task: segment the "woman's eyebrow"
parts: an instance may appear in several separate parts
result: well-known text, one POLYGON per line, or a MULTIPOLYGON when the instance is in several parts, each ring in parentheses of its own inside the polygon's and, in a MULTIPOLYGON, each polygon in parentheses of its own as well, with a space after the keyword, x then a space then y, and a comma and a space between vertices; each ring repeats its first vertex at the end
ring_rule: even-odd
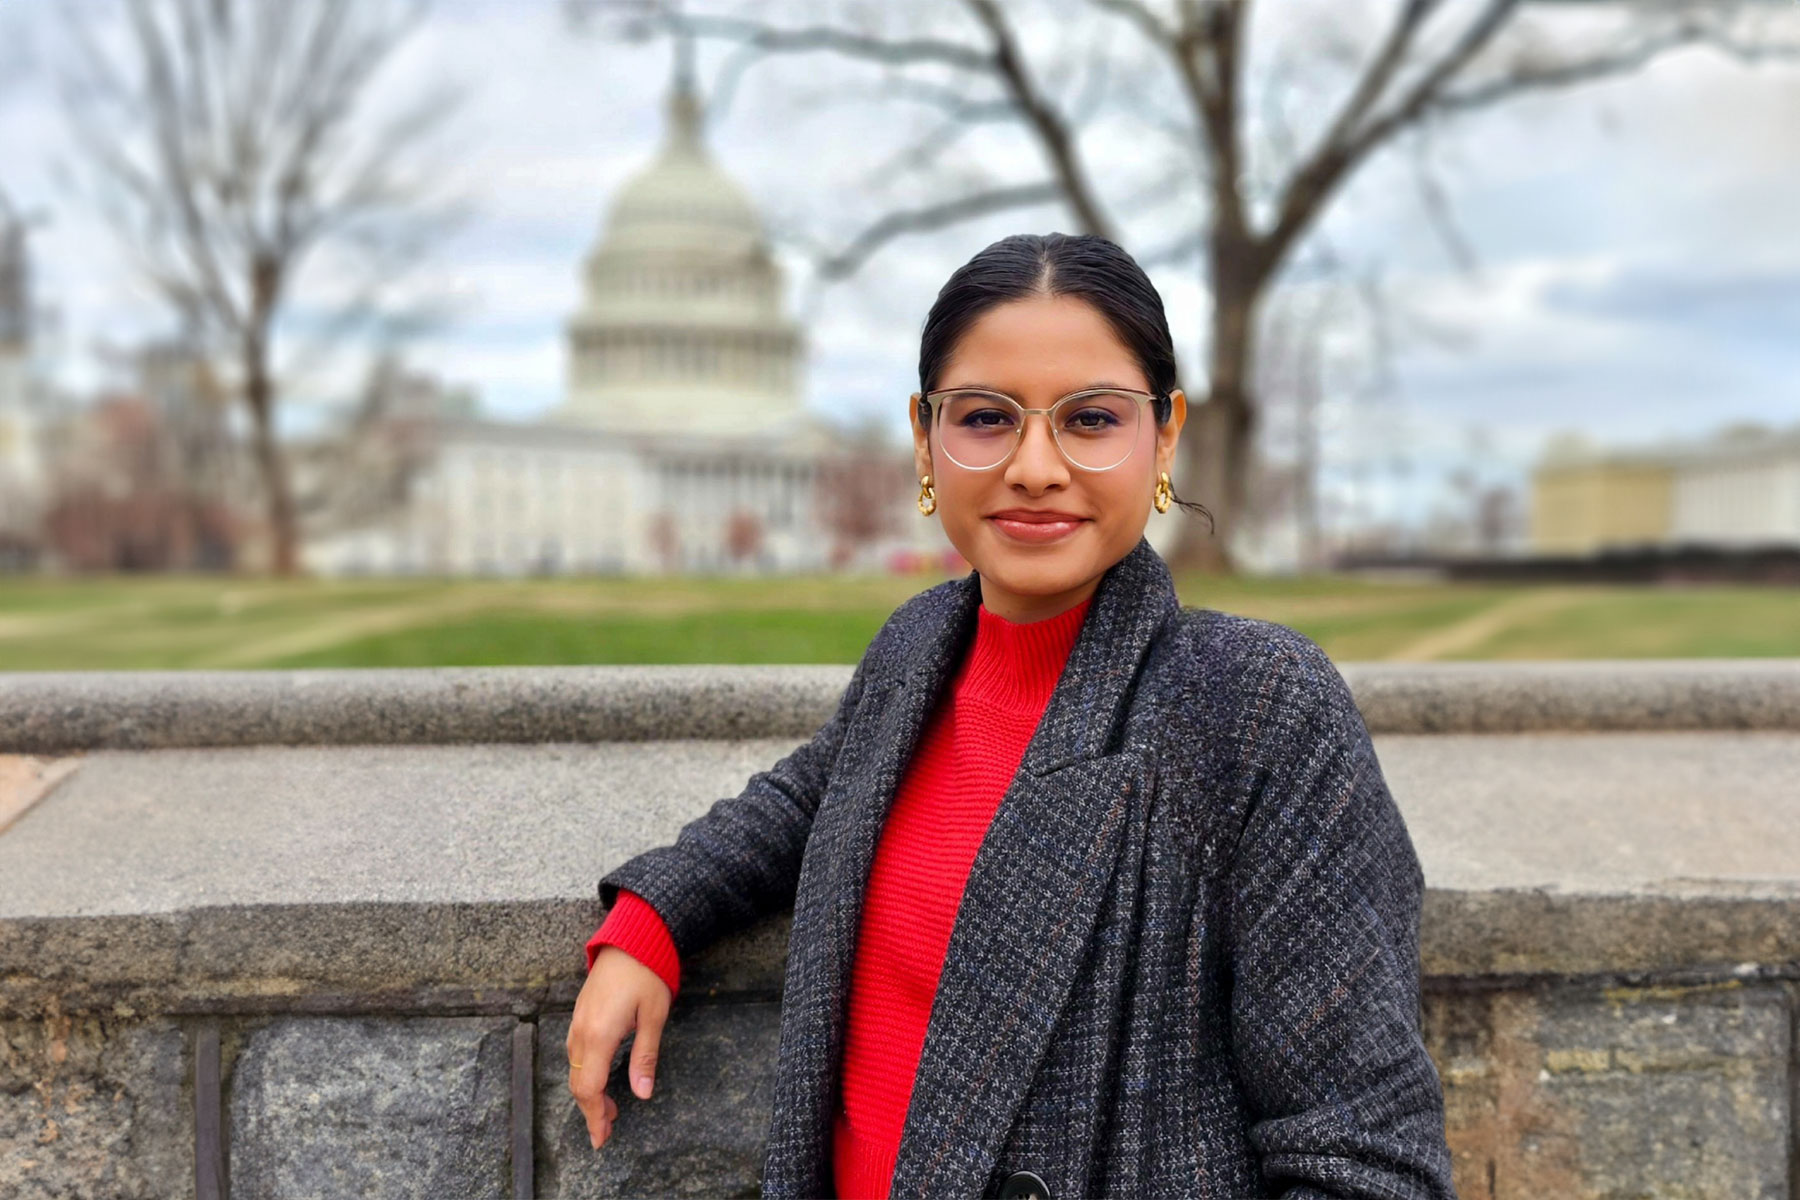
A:
MULTIPOLYGON (((948 385, 939 389, 945 391, 967 389, 993 391, 1008 395, 1013 395, 1008 389, 987 383, 972 381, 954 385, 948 385)), ((1070 392, 1107 388, 1116 388, 1132 390, 1131 386, 1105 380, 1088 383, 1070 392)))

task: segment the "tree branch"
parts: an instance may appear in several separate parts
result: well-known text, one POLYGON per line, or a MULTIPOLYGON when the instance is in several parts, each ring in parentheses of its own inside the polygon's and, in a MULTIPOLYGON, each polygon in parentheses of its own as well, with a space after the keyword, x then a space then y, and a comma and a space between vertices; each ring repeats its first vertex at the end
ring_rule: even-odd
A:
POLYGON ((1429 17, 1440 5, 1441 0, 1407 0, 1367 69, 1320 141, 1321 150, 1342 145, 1351 139, 1356 128, 1385 93, 1410 49, 1418 32, 1429 17))
POLYGON ((1087 231, 1118 241, 1117 235, 1094 190, 1066 122, 1039 92, 1031 79, 1015 37, 997 0, 964 0, 994 40, 993 57, 995 67, 1028 123, 1035 129, 1078 223, 1087 231))
POLYGON ((1038 183, 998 187, 927 206, 888 213, 851 240, 844 249, 823 259, 818 267, 821 277, 834 280, 848 276, 885 243, 905 234, 930 231, 1003 210, 1056 202, 1065 198, 1060 186, 1052 180, 1038 183))
MULTIPOLYGON (((1350 170, 1397 129, 1418 118, 1444 85, 1490 42, 1516 8, 1519 0, 1489 0, 1481 13, 1471 21, 1449 50, 1423 74, 1406 95, 1387 115, 1366 123, 1358 130, 1337 127, 1293 178, 1284 192, 1275 224, 1261 240, 1262 256, 1269 271, 1275 268, 1350 170)), ((1399 20, 1403 27, 1411 18, 1413 31, 1424 16, 1419 4, 1410 2, 1399 20)), ((1384 46, 1410 42, 1413 33, 1396 30, 1386 39, 1384 46)), ((1359 86, 1353 96, 1353 103, 1369 89, 1359 86)), ((1372 96, 1363 107, 1364 111, 1377 100, 1372 96)), ((1386 51, 1375 63, 1380 67, 1386 51)))
POLYGON ((1520 68, 1503 77, 1475 86, 1440 94, 1429 101, 1427 110, 1437 113, 1465 112, 1486 107, 1529 91, 1573 86, 1626 74, 1639 69, 1666 52, 1689 46, 1708 45, 1745 62, 1800 60, 1800 47, 1771 45, 1759 46, 1743 45, 1713 31, 1685 23, 1654 38, 1649 38, 1627 49, 1581 61, 1520 68))
POLYGON ((677 11, 664 3, 615 0, 588 6, 660 26, 671 35, 684 30, 693 35, 743 42, 773 53, 834 52, 861 59, 892 64, 934 63, 983 74, 992 72, 994 63, 988 54, 964 45, 936 38, 886 39, 859 31, 821 24, 784 28, 748 18, 715 14, 688 14, 677 11))

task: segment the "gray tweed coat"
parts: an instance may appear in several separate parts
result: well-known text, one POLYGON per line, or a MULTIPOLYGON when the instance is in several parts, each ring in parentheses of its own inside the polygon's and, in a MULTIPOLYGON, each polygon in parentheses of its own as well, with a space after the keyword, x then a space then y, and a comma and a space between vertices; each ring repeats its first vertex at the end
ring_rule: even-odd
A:
MULTIPOLYGON (((1440 1079, 1420 1035, 1418 935, 1423 873, 1350 692, 1322 649, 1282 624, 1180 606, 1165 562, 1144 539, 1103 575, 1059 681, 971 866, 933 1004, 892 1183, 893 1197, 1021 1196, 1030 1171, 1054 1197, 1453 1198, 1440 1079)), ((852 953, 865 883, 889 801, 934 705, 945 691, 975 628, 980 576, 975 571, 907 599, 874 637, 832 717, 813 738, 680 830, 674 843, 632 857, 598 884, 609 908, 621 886, 642 894, 662 915, 682 956, 792 903, 774 1102, 761 1187, 766 1198, 831 1196, 830 1142, 852 953)))

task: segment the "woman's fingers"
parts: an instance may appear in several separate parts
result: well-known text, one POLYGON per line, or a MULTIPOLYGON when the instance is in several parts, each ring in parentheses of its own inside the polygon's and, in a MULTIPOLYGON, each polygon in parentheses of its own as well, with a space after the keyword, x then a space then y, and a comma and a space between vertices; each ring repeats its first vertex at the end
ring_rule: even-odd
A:
POLYGON ((635 1033, 627 1073, 630 1088, 642 1099, 649 1099, 654 1082, 662 1033, 673 999, 666 984, 623 952, 610 946, 603 949, 576 1004, 565 1045, 569 1063, 569 1086, 588 1126, 591 1144, 597 1149, 608 1139, 619 1113, 619 1105, 604 1089, 625 1038, 635 1033))
POLYGON ((604 1092, 592 1095, 586 1091, 582 1077, 585 1071, 570 1067, 570 1087, 584 1118, 588 1130, 591 1146, 597 1149, 603 1144, 610 1132, 612 1121, 606 1106, 604 1092))
POLYGON ((596 1148, 605 1142, 618 1108, 605 1093, 604 1088, 614 1057, 627 1029, 614 1022, 589 1020, 573 1023, 567 1046, 569 1061, 569 1087, 588 1124, 591 1144, 596 1148))
POLYGON ((630 1085, 637 1096, 646 1100, 651 1097, 659 1051, 660 1039, 668 1010, 647 1002, 640 1004, 637 1012, 636 1035, 630 1058, 630 1085))

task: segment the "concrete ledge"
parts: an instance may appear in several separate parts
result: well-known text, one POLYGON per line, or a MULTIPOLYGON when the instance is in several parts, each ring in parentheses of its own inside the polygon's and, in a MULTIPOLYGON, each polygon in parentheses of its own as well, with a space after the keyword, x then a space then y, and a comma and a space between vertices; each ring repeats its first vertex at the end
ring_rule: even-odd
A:
MULTIPOLYGON (((110 1013, 117 1016, 297 1013, 525 1013, 574 1005, 582 980, 581 947, 602 912, 596 903, 569 900, 528 904, 337 906, 326 904, 237 906, 138 916, 0 920, 0 1018, 34 1018, 48 1011, 110 1013)), ((1725 981, 1800 980, 1800 895, 1754 897, 1558 894, 1525 889, 1480 894, 1430 887, 1423 910, 1422 962, 1426 988, 1458 990, 1542 985, 1569 980, 1649 986, 1725 981)), ((779 998, 791 918, 784 912, 684 963, 680 1006, 779 998)))
MULTIPOLYGON (((572 1001, 581 977, 581 946, 603 914, 593 883, 612 863, 672 839, 683 824, 793 747, 798 739, 692 740, 594 744, 233 747, 93 752, 0 839, 0 1016, 38 1011, 52 994, 65 1010, 212 1011, 488 1011, 572 1001)), ((1800 977, 1800 732, 1695 731, 1376 735, 1376 749, 1419 851, 1428 882, 1421 951, 1427 977, 1460 983, 1574 976, 1665 978, 1800 977)), ((784 913, 684 964, 684 998, 773 996, 781 986, 788 918, 784 913)))
MULTIPOLYGON (((573 1005, 583 978, 582 947, 602 912, 597 899, 509 903, 381 904, 300 903, 198 907, 175 912, 0 920, 0 1019, 41 1016, 46 1011, 111 1013, 116 1016, 311 1013, 527 1013, 573 1005)), ((782 913, 683 963, 682 1005, 718 998, 777 998, 781 991, 790 917, 782 913)))
MULTIPOLYGON (((809 736, 827 717, 851 675, 850 665, 813 666, 639 666, 210 672, 0 673, 0 753, 43 755, 94 749, 147 749, 203 746, 596 742, 809 736)), ((1392 733, 1753 729, 1800 730, 1800 659, 1729 660, 1343 664, 1371 731, 1392 733)))
POLYGON ((80 749, 154 749, 198 746, 618 742, 679 738, 724 739, 810 735, 827 717, 851 675, 850 666, 644 666, 177 672, 0 673, 0 753, 51 754, 80 749))
POLYGON ((1604 660, 1550 662, 1347 663, 1341 666, 1372 733, 1517 733, 1549 731, 1800 730, 1800 658, 1778 659, 1604 660))

